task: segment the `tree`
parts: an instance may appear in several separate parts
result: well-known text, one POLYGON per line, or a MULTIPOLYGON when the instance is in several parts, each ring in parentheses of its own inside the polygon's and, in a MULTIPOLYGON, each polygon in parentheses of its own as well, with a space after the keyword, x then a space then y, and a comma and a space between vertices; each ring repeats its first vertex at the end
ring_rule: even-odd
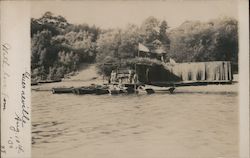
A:
POLYGON ((31 54, 31 64, 32 68, 36 68, 37 67, 42 66, 42 65, 46 67, 48 63, 51 61, 46 59, 50 56, 45 56, 50 53, 49 52, 51 47, 50 41, 52 36, 50 31, 46 30, 45 30, 41 32, 36 33, 32 39, 31 43, 32 47, 31 54))
POLYGON ((170 41, 168 37, 166 32, 169 27, 168 26, 166 21, 164 20, 163 20, 160 25, 159 39, 165 46, 165 47, 169 48, 170 41))
POLYGON ((159 20, 154 17, 150 16, 152 17, 148 17, 145 21, 144 20, 141 26, 141 30, 146 44, 147 43, 149 44, 155 40, 158 39, 160 30, 159 26, 160 22, 159 20))
POLYGON ((164 20, 163 20, 160 25, 159 39, 163 41, 165 40, 166 34, 166 30, 168 29, 167 22, 164 20))
POLYGON ((136 25, 134 25, 131 24, 127 26, 121 34, 121 40, 118 52, 120 58, 125 59, 133 58, 137 55, 138 49, 138 43, 144 42, 143 41, 143 39, 139 29, 136 25))
POLYGON ((182 25, 175 29, 171 30, 170 34, 170 38, 171 42, 170 45, 170 52, 169 57, 173 58, 179 62, 216 61, 232 61, 233 69, 237 70, 238 58, 238 45, 237 20, 230 18, 220 18, 204 23, 197 21, 188 21, 183 23, 182 25))

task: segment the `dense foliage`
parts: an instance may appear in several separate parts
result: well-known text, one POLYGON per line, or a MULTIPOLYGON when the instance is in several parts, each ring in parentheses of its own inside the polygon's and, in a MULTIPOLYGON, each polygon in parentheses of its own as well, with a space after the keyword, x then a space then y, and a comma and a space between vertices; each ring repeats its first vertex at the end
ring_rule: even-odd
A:
POLYGON ((238 59, 238 33, 237 22, 235 19, 227 18, 222 19, 218 19, 212 20, 206 23, 202 23, 198 21, 197 22, 191 21, 184 22, 181 26, 172 30, 169 35, 171 42, 170 48, 170 52, 167 56, 174 58, 178 62, 186 62, 209 61, 231 61, 235 72, 237 71, 238 59))
POLYGON ((238 35, 237 20, 230 18, 225 18, 217 19, 204 23, 197 21, 187 21, 178 27, 171 30, 165 20, 161 21, 153 17, 146 18, 140 26, 129 24, 125 29, 111 29, 105 30, 94 26, 90 26, 86 24, 78 25, 69 24, 63 16, 54 16, 51 12, 46 12, 40 19, 31 19, 32 55, 32 75, 33 79, 38 80, 54 79, 63 78, 66 74, 77 71, 79 64, 86 63, 95 62, 101 74, 109 75, 112 70, 118 67, 132 67, 135 62, 143 62, 149 64, 160 64, 160 62, 150 59, 136 59, 138 51, 138 43, 142 43, 151 50, 161 50, 167 53, 167 60, 171 58, 179 62, 214 61, 220 61, 224 60, 233 62, 233 67, 237 72, 238 58, 238 35))
POLYGON ((67 74, 76 71, 80 63, 85 62, 94 62, 96 55, 96 41, 99 35, 100 29, 94 26, 88 26, 87 24, 79 25, 73 25, 68 23, 63 17, 59 16, 54 16, 51 12, 46 12, 41 18, 37 19, 31 19, 32 55, 31 57, 32 79, 37 80, 56 79, 63 78, 65 74, 67 74))

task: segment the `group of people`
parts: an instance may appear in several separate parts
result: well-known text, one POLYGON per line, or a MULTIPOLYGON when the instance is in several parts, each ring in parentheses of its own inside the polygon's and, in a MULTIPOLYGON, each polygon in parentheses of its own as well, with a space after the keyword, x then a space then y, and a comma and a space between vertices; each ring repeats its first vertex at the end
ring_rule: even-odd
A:
POLYGON ((117 71, 113 71, 112 70, 111 75, 109 79, 109 83, 120 83, 118 84, 124 83, 128 83, 133 84, 138 82, 138 75, 132 70, 128 70, 128 73, 117 73, 117 71))

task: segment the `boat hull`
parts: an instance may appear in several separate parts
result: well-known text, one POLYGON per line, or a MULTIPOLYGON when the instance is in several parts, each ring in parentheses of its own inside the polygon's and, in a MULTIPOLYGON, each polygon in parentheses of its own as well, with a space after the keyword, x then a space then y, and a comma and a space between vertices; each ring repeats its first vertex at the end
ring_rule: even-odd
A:
POLYGON ((96 90, 95 94, 98 95, 100 95, 109 94, 109 90, 107 89, 96 89, 96 90))
POLYGON ((55 94, 59 94, 68 93, 72 93, 72 89, 74 88, 52 88, 52 93, 55 94))
POLYGON ((139 93, 145 93, 149 94, 160 93, 170 93, 172 94, 174 92, 175 88, 173 87, 168 88, 158 87, 139 87, 138 89, 139 93))
POLYGON ((95 94, 96 90, 95 92, 95 89, 87 88, 77 88, 73 90, 73 93, 80 95, 87 94, 95 94))

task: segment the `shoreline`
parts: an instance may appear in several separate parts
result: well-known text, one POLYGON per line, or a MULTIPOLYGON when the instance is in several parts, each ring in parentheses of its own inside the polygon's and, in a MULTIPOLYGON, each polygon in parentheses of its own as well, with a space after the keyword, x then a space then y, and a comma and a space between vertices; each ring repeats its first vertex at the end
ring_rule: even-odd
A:
MULTIPOLYGON (((231 83, 233 84, 219 85, 206 85, 196 86, 192 86, 176 87, 174 94, 177 93, 238 93, 239 88, 238 83, 231 83)), ((70 87, 75 88, 84 86, 88 86, 94 83, 92 82, 74 82, 74 84, 73 85, 71 81, 70 83, 62 82, 61 84, 55 83, 57 84, 51 83, 44 85, 44 84, 42 85, 32 86, 32 91, 52 91, 52 88, 63 87, 70 87)), ((100 84, 102 84, 101 82, 100 84)))
MULTIPOLYGON (((238 80, 238 74, 236 74, 235 76, 234 74, 234 79, 231 84, 212 84, 204 85, 184 86, 176 87, 174 94, 175 93, 236 93, 239 91, 238 80)), ((85 86, 89 86, 92 84, 100 85, 104 84, 108 84, 109 83, 105 80, 101 79, 101 77, 96 77, 98 78, 85 80, 75 79, 62 79, 62 81, 61 82, 45 83, 40 84, 31 86, 31 90, 34 91, 51 91, 53 87, 54 88, 68 88, 70 87, 75 88, 85 86)))

